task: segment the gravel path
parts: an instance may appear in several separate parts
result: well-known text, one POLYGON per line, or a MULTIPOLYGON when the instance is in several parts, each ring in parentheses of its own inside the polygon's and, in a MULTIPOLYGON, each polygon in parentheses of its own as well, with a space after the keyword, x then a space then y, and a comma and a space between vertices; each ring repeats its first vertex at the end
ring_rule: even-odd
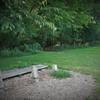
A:
POLYGON ((40 77, 39 78, 39 82, 34 82, 34 80, 30 78, 30 74, 14 78, 4 81, 5 85, 5 90, 0 90, 0 100, 86 100, 86 98, 93 95, 95 91, 95 81, 90 75, 86 75, 74 72, 71 71, 71 76, 70 78, 62 79, 53 79, 55 78, 51 77, 48 75, 49 71, 48 70, 44 70, 40 72, 39 73, 40 77))

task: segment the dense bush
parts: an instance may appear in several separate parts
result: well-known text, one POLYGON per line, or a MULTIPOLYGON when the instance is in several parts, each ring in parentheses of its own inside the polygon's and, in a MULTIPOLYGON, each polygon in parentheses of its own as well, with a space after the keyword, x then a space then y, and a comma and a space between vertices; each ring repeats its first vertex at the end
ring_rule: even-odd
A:
POLYGON ((0 50, 0 56, 19 56, 23 55, 23 52, 18 49, 19 48, 15 48, 13 49, 4 49, 0 50))
POLYGON ((30 45, 25 44, 21 46, 18 48, 18 47, 10 49, 11 48, 7 49, 8 48, 2 49, 0 51, 0 56, 19 56, 29 54, 34 54, 38 53, 42 50, 42 46, 41 48, 40 44, 36 43, 32 44, 28 44, 30 45))
POLYGON ((42 50, 42 48, 40 44, 39 43, 35 43, 33 44, 25 44, 21 46, 20 45, 20 50, 26 52, 36 53, 42 50))
POLYGON ((0 49, 5 52, 7 52, 6 50, 11 51, 7 48, 10 48, 12 52, 12 50, 16 51, 14 48, 18 47, 19 51, 20 51, 36 53, 37 51, 41 49, 41 47, 45 50, 49 48, 54 48, 65 47, 62 45, 67 45, 75 47, 85 46, 85 44, 92 44, 96 42, 97 40, 100 41, 100 31, 99 29, 100 25, 100 21, 99 17, 100 13, 98 9, 100 8, 99 3, 99 1, 95 0, 68 0, 20 0, 1 0, 0 5, 0 49), (60 47, 56 47, 55 44, 56 46, 59 42, 60 47), (1 49, 5 48, 5 51, 1 49))

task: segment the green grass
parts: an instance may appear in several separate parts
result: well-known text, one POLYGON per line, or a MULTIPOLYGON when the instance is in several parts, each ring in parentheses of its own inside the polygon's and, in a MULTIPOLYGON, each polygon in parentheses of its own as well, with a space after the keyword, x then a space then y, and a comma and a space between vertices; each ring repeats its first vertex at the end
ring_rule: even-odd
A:
POLYGON ((63 70, 59 69, 61 70, 55 71, 54 70, 51 74, 50 72, 50 75, 56 78, 60 78, 58 79, 70 77, 71 74, 67 71, 63 70))
POLYGON ((1 70, 5 70, 14 68, 19 67, 17 68, 28 66, 32 64, 47 64, 49 65, 56 64, 60 67, 59 68, 70 70, 73 70, 88 74, 91 74, 96 80, 98 85, 96 86, 98 86, 97 90, 100 94, 100 46, 96 47, 83 48, 73 49, 67 49, 62 51, 56 52, 42 52, 38 54, 28 55, 29 56, 13 57, 0 57, 0 68, 1 70))

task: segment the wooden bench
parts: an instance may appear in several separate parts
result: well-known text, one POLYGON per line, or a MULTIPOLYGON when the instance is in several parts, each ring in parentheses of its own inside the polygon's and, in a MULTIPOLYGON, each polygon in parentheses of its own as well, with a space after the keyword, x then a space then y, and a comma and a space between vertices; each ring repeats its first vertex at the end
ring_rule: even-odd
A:
POLYGON ((32 73, 33 76, 31 77, 37 78, 38 76, 38 72, 36 71, 41 70, 47 67, 47 66, 39 64, 40 65, 33 65, 29 67, 23 68, 19 68, 11 70, 5 71, 0 71, 0 89, 5 87, 4 86, 3 80, 7 79, 18 76, 29 73, 32 73), (36 75, 37 73, 37 77, 36 75), (35 68, 34 69, 34 67, 35 67, 35 68))
MULTIPOLYGON (((28 67, 24 68, 19 68, 11 70, 6 71, 2 71, 2 80, 3 80, 17 76, 23 75, 24 74, 31 73, 33 68, 32 67, 32 66, 28 67)), ((33 65, 33 66, 37 66, 35 67, 39 70, 46 68, 47 66, 39 64, 40 65, 33 65)))

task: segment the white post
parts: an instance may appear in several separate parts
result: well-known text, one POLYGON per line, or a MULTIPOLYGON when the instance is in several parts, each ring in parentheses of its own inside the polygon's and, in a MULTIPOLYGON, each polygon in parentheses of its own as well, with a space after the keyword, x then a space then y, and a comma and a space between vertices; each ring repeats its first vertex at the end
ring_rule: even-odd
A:
POLYGON ((4 88, 3 80, 2 79, 2 74, 0 70, 0 88, 4 88))
POLYGON ((58 71, 58 68, 56 64, 54 64, 53 63, 52 68, 54 71, 58 71))
POLYGON ((39 74, 38 76, 38 68, 37 70, 36 66, 31 66, 33 67, 32 70, 32 78, 34 78, 36 83, 37 82, 39 81, 38 78, 39 74))

